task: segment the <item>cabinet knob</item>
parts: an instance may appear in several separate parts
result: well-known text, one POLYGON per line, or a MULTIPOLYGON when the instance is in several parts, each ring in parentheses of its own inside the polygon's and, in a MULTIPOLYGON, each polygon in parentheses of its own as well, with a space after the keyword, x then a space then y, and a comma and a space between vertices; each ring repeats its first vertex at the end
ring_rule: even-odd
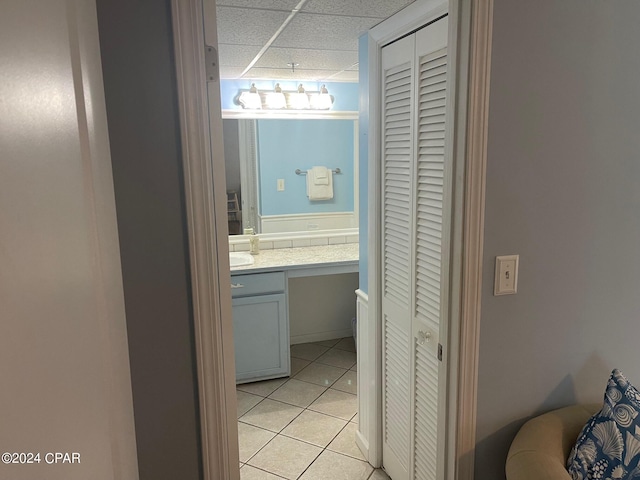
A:
POLYGON ((418 331, 418 343, 419 345, 423 345, 431 341, 432 336, 431 332, 418 331))
POLYGON ((244 288, 245 285, 238 283, 237 284, 231 283, 231 288, 233 289, 244 288))

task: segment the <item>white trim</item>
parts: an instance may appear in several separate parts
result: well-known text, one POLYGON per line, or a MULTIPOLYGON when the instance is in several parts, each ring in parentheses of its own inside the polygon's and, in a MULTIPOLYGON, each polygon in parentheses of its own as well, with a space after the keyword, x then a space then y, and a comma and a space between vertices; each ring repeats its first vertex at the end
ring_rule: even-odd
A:
POLYGON ((205 80, 203 10, 208 23, 215 26, 215 4, 213 0, 207 0, 203 9, 203 0, 172 0, 172 11, 180 118, 191 273, 201 428, 203 471, 204 480, 228 479, 239 480, 239 463, 235 387, 235 376, 228 255, 226 198, 222 136, 222 121, 219 115, 214 115, 209 119, 208 103, 212 111, 220 108, 219 83, 212 83, 207 87, 205 80))
MULTIPOLYGON (((372 28, 369 33, 370 39, 376 43, 379 48, 423 26, 427 23, 447 13, 448 11, 448 2, 441 0, 417 0, 396 14, 372 28)), ((369 80, 371 83, 371 76, 369 80)))
POLYGON ((241 188, 240 194, 241 198, 242 223, 241 230, 242 232, 244 227, 258 226, 258 206, 259 190, 257 168, 258 170, 257 153, 257 130, 255 121, 247 120, 249 121, 238 121, 238 153, 240 166, 241 188))
POLYGON ((381 208, 378 194, 381 185, 379 164, 380 152, 379 144, 380 132, 379 118, 381 109, 377 100, 380 95, 380 86, 379 75, 381 62, 380 55, 381 46, 373 36, 373 31, 368 32, 368 69, 369 85, 367 99, 369 114, 368 141, 368 243, 368 325, 375 326, 359 336, 359 343, 366 344, 372 349, 371 364, 376 366, 370 376, 369 398, 359 398, 359 403, 366 402, 368 411, 376 412, 376 417, 368 433, 368 462, 375 467, 382 466, 382 348, 381 327, 379 321, 381 306, 381 294, 378 280, 381 270, 381 250, 378 240, 381 234, 379 218, 381 208))
POLYGON ((266 234, 278 233, 280 234, 294 232, 309 232, 311 233, 322 230, 328 230, 333 228, 342 229, 357 228, 357 217, 355 212, 324 212, 320 213, 293 214, 271 215, 259 216, 260 221, 261 233, 266 234), (317 226, 313 229, 309 228, 309 224, 317 226))
POLYGON ((355 111, 299 111, 295 112, 283 111, 251 111, 226 109, 222 111, 222 119, 348 119, 357 120, 359 112, 355 111))
POLYGON ((379 412, 372 410, 372 403, 366 400, 377 395, 375 390, 377 383, 376 378, 376 359, 377 353, 367 339, 371 338, 371 330, 375 330, 375 326, 369 322, 368 301, 368 295, 359 288, 356 292, 357 344, 357 361, 358 369, 357 374, 358 396, 358 429, 356 433, 356 443, 367 460, 375 467, 380 467, 379 455, 370 449, 376 446, 376 442, 371 442, 371 438, 376 435, 379 412))
POLYGON ((462 223, 461 234, 462 255, 456 255, 462 259, 457 270, 460 276, 459 329, 459 343, 456 358, 459 363, 457 383, 453 398, 457 407, 455 418, 458 424, 454 425, 455 438, 450 438, 455 444, 455 470, 450 478, 462 480, 472 480, 474 476, 474 463, 476 440, 477 391, 481 302, 487 148, 490 75, 493 8, 493 0, 472 0, 471 5, 463 4, 466 11, 461 12, 461 21, 458 39, 466 55, 461 55, 460 63, 468 61, 468 76, 461 76, 465 81, 458 85, 461 101, 463 93, 468 94, 467 110, 459 113, 456 129, 458 135, 456 160, 464 172, 465 179, 463 213, 458 219, 462 223))

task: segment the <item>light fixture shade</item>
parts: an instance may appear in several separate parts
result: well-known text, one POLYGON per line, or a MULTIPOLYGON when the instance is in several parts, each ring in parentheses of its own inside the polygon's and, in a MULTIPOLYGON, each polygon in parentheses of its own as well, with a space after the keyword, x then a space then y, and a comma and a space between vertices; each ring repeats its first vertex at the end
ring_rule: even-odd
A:
POLYGON ((327 93, 321 93, 317 94, 313 94, 311 97, 311 109, 326 110, 331 109, 334 100, 332 96, 327 93))
POLYGON ((302 93, 298 92, 299 93, 292 93, 288 94, 288 101, 287 106, 288 108, 297 110, 308 109, 310 108, 309 99, 308 95, 306 93, 302 93))
POLYGON ((238 100, 241 106, 245 109, 262 109, 262 101, 259 92, 243 91, 240 95, 238 100))
POLYGON ((269 109, 285 109, 287 106, 286 99, 284 93, 280 92, 267 92, 265 98, 265 107, 269 109))

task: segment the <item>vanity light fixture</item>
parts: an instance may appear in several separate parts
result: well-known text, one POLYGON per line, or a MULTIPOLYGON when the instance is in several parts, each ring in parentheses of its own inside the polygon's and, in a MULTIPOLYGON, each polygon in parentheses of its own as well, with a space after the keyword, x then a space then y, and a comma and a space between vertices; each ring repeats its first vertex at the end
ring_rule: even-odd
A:
POLYGON ((321 86, 320 91, 311 92, 306 90, 302 83, 298 84, 297 90, 293 91, 283 91, 279 83, 275 84, 273 91, 259 91, 253 82, 248 90, 241 90, 235 100, 237 105, 241 105, 243 109, 250 110, 277 110, 281 111, 286 110, 292 111, 293 110, 328 110, 332 108, 334 101, 334 97, 329 94, 328 90, 324 84, 321 86))

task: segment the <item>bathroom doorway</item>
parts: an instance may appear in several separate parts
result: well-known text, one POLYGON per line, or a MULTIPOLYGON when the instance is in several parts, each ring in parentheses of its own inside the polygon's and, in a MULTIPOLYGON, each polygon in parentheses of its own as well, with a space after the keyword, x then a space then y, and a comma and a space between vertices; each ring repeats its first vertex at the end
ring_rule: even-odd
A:
MULTIPOLYGON (((224 387, 231 385, 229 351, 223 346, 233 342, 228 322, 230 306, 220 297, 228 295, 228 261, 218 253, 226 253, 226 228, 222 229, 224 193, 219 187, 224 167, 220 168, 220 144, 205 145, 197 135, 203 129, 196 129, 196 135, 190 136, 190 124, 202 126, 206 123, 193 100, 203 96, 203 88, 189 71, 203 71, 202 60, 191 54, 197 47, 189 33, 197 29, 198 11, 197 2, 193 5, 175 5, 174 19, 177 37, 186 44, 177 46, 179 60, 187 63, 178 69, 179 75, 186 71, 178 80, 185 105, 180 107, 184 117, 183 133, 187 184, 187 199, 191 209, 189 231, 192 242, 192 276, 196 285, 194 295, 198 357, 203 364, 198 366, 201 404, 203 408, 203 460, 206 477, 215 472, 224 472, 223 477, 238 479, 237 462, 228 463, 237 457, 233 440, 238 431, 230 425, 236 421, 236 392, 224 387), (210 191, 214 177, 217 186, 212 199, 210 191), (197 177, 198 173, 215 173, 213 177, 197 177), (213 150, 214 163, 210 162, 209 149, 213 150), (205 264, 204 259, 212 259, 212 265, 205 264)), ((469 147, 472 153, 467 157, 465 148, 456 153, 456 161, 462 172, 470 168, 463 160, 470 159, 470 165, 479 169, 469 169, 469 180, 458 195, 459 203, 456 221, 463 222, 470 228, 463 237, 460 231, 456 247, 466 255, 456 255, 464 282, 463 297, 456 307, 463 309, 463 321, 457 326, 462 330, 461 345, 466 346, 464 351, 453 350, 449 355, 459 361, 459 378, 475 378, 473 342, 477 340, 473 333, 479 307, 473 300, 480 287, 480 268, 478 256, 474 254, 481 245, 482 227, 483 172, 485 167, 486 151, 483 146, 486 97, 488 93, 486 69, 488 65, 491 8, 481 8, 470 13, 466 4, 455 2, 452 18, 463 22, 456 30, 454 38, 457 43, 463 42, 469 33, 471 20, 478 20, 477 29, 472 31, 471 45, 481 48, 480 54, 471 59, 470 89, 463 77, 461 89, 453 97, 465 99, 469 91, 470 114, 455 112, 463 119, 455 129, 461 140, 459 144, 466 145, 466 122, 478 121, 470 131, 469 147)), ((473 444, 473 418, 469 419, 459 411, 475 412, 473 387, 452 382, 453 404, 459 407, 452 417, 465 417, 459 424, 451 426, 450 453, 448 462, 453 476, 458 468, 462 468, 464 478, 473 471, 472 462, 458 456, 456 452, 469 451, 464 446, 473 444)), ((211 129, 219 140, 222 129, 221 121, 210 117, 211 129)), ((467 61, 468 45, 461 44, 462 62, 467 61)))

